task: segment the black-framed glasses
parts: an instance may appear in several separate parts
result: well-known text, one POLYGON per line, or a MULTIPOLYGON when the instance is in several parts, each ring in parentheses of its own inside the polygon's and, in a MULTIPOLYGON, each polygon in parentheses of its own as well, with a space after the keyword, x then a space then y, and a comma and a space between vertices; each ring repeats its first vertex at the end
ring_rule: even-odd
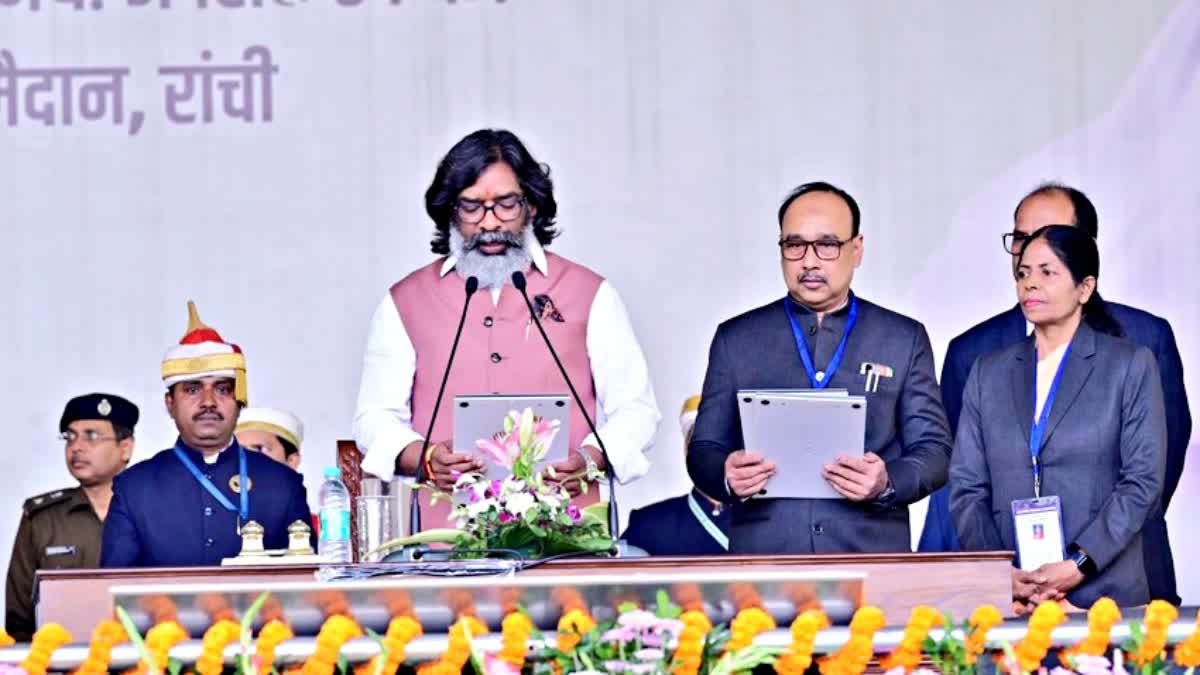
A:
POLYGON ((493 213, 497 219, 503 222, 510 222, 519 218, 523 212, 526 201, 522 194, 503 196, 495 200, 490 206, 486 206, 484 202, 468 199, 459 199, 455 209, 455 217, 458 222, 473 225, 481 222, 489 211, 493 213))
POLYGON ((844 246, 853 241, 853 237, 847 240, 825 239, 814 241, 808 241, 794 237, 782 238, 778 243, 782 255, 786 260, 795 261, 803 260, 811 246, 818 260, 830 261, 838 259, 844 246))
POLYGON ((1021 253, 1025 244, 1032 235, 1017 231, 1004 233, 1002 236, 1002 241, 1005 251, 1013 255, 1017 255, 1021 253))
POLYGON ((105 435, 95 430, 89 429, 80 433, 70 430, 58 434, 58 438, 68 444, 81 440, 86 444, 93 445, 101 441, 112 440, 117 440, 115 435, 105 435))

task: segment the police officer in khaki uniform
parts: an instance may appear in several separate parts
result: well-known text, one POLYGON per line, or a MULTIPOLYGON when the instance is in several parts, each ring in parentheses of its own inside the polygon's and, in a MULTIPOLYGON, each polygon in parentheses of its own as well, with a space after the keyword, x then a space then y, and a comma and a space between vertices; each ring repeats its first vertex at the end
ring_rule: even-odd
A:
POLYGON ((6 591, 6 631, 20 642, 29 642, 36 627, 34 613, 34 577, 37 569, 99 568, 103 522, 112 496, 112 480, 128 463, 134 449, 133 431, 139 416, 138 408, 126 399, 110 394, 95 393, 77 397, 68 402, 60 421, 60 436, 65 444, 65 458, 68 470, 79 483, 79 487, 53 491, 26 500, 9 566, 6 591))

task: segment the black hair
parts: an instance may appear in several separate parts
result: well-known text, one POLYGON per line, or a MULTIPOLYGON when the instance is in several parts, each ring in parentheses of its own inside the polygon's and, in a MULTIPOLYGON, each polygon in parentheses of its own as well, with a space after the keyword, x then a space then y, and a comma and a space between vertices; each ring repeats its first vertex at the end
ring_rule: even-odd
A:
POLYGON ((821 181, 813 181, 801 185, 793 189, 782 202, 779 208, 777 218, 781 228, 785 213, 790 205, 798 198, 807 194, 817 192, 831 193, 841 198, 846 204, 851 212, 852 222, 852 237, 857 237, 859 233, 861 216, 859 207, 855 199, 847 192, 827 182, 821 181))
POLYGON ((284 437, 276 435, 277 440, 278 439, 284 450, 285 458, 290 457, 299 452, 298 447, 284 437))
POLYGON ((1054 194, 1060 194, 1068 198, 1073 207, 1074 219, 1073 225, 1081 229, 1094 239, 1098 238, 1098 215, 1094 205, 1084 192, 1073 187, 1054 182, 1047 182, 1038 186, 1022 198, 1014 210, 1013 217, 1014 223, 1021 208, 1026 201, 1033 197, 1054 194))
POLYGON ((514 133, 502 129, 483 129, 471 133, 454 145, 439 163, 432 181, 425 194, 426 212, 434 222, 435 230, 431 245, 433 253, 443 255, 449 253, 449 235, 460 193, 476 182, 483 171, 493 164, 503 162, 513 170, 521 187, 527 205, 534 214, 528 224, 541 245, 548 245, 558 234, 555 224, 557 209, 548 167, 537 162, 514 133))
POLYGON ((119 442, 133 438, 134 434, 133 429, 125 426, 113 423, 112 425, 116 441, 119 442))
MULTIPOLYGON (((1070 271, 1073 281, 1078 284, 1088 277, 1099 278, 1099 254, 1095 239, 1077 226, 1059 225, 1049 225, 1039 229, 1027 239, 1017 262, 1019 267, 1031 243, 1039 238, 1044 239, 1055 255, 1070 271)), ((1125 332, 1119 323, 1108 311, 1097 287, 1083 307, 1083 318, 1095 331, 1124 338, 1125 332)))

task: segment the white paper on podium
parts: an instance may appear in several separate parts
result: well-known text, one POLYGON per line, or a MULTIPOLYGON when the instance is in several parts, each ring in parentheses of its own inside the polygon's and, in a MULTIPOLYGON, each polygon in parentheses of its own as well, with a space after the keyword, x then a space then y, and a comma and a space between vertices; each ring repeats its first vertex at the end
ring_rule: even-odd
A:
POLYGON ((512 411, 520 413, 527 408, 532 409, 534 415, 548 421, 557 420, 560 426, 542 465, 567 459, 569 445, 571 400, 567 394, 536 394, 514 395, 490 394, 486 395, 459 395, 454 398, 454 431, 453 441, 456 451, 471 453, 484 459, 487 464, 487 474, 489 478, 498 479, 509 475, 509 470, 492 461, 477 445, 478 440, 489 438, 503 431, 504 418, 512 411))
POLYGON ((777 472, 767 483, 762 493, 754 498, 791 498, 844 499, 821 476, 822 467, 841 455, 862 455, 865 442, 866 399, 862 396, 850 396, 846 390, 739 390, 737 394, 743 439, 746 449, 758 452, 777 464, 777 472))

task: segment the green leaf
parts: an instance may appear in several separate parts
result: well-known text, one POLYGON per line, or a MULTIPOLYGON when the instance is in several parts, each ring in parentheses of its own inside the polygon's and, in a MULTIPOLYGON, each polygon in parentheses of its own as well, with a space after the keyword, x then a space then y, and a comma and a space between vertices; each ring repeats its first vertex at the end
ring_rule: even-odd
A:
POLYGON ((380 658, 375 662, 375 666, 373 670, 373 675, 382 675, 385 663, 389 656, 390 651, 386 646, 382 637, 370 628, 364 626, 364 629, 368 636, 378 645, 380 653, 380 658))
POLYGON ((263 592, 254 601, 243 616, 241 621, 240 640, 240 652, 238 660, 242 672, 248 675, 252 672, 251 653, 252 631, 253 623, 270 594, 269 592, 263 592))
POLYGON ((336 664, 336 670, 344 675, 349 675, 350 671, 350 665, 348 659, 343 655, 339 653, 336 664))
POLYGON ((669 594, 665 591, 660 589, 657 593, 656 598, 657 605, 656 614, 657 618, 670 619, 677 619, 682 613, 682 609, 671 601, 669 594))
POLYGON ((151 671, 154 671, 154 665, 150 655, 142 637, 128 613, 122 606, 117 605, 115 609, 118 619, 130 640, 134 645, 138 652, 140 659, 149 665, 151 671))
POLYGON ((382 544, 366 554, 366 556, 385 555, 408 545, 435 543, 454 543, 456 538, 465 534, 462 530, 447 528, 422 530, 417 534, 391 540, 382 544))
POLYGON ((168 675, 179 675, 185 665, 181 660, 173 658, 168 658, 167 668, 166 670, 168 675))

